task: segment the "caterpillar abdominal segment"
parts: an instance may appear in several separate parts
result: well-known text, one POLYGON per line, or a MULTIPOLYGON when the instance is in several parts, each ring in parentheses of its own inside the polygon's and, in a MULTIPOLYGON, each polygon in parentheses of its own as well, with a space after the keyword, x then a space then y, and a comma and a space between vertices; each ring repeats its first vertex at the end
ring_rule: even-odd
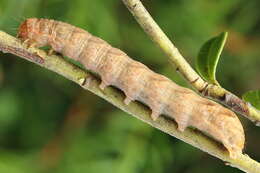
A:
POLYGON ((103 40, 92 35, 84 30, 68 24, 54 20, 30 18, 23 22, 20 26, 18 36, 21 40, 26 41, 34 46, 39 47, 47 45, 51 46, 53 50, 82 63, 86 69, 98 73, 101 78, 100 88, 103 89, 107 86, 112 85, 122 90, 126 96, 124 103, 128 104, 132 101, 137 100, 149 106, 152 111, 151 117, 154 121, 162 114, 166 115, 176 121, 178 125, 178 130, 184 131, 186 127, 191 126, 196 128, 214 138, 222 143, 228 151, 231 157, 235 158, 238 154, 242 153, 245 140, 243 127, 235 114, 222 106, 214 102, 201 97, 191 90, 177 85, 169 79, 154 72, 144 65, 128 57, 125 53, 118 49, 113 47, 103 40))

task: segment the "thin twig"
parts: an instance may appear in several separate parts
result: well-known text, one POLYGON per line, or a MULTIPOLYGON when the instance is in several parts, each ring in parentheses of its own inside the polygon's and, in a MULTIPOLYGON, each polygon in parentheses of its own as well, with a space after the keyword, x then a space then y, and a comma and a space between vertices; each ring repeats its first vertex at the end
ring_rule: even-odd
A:
POLYGON ((247 118, 254 122, 256 125, 260 126, 260 111, 255 108, 249 104, 248 104, 238 97, 232 93, 221 87, 216 85, 210 84, 203 80, 193 68, 189 64, 184 58, 179 51, 160 28, 140 1, 141 0, 122 0, 134 17, 144 30, 151 38, 163 51, 168 57, 170 62, 176 66, 179 71, 190 84, 198 91, 205 96, 207 96, 215 100, 224 104, 234 111, 245 116, 247 118))
POLYGON ((64 60, 61 56, 53 55, 49 56, 43 51, 36 48, 28 48, 17 39, 1 31, 0 32, 0 50, 5 53, 9 53, 14 54, 32 62, 52 71, 53 71, 78 84, 85 89, 86 89, 101 97, 117 107, 152 126, 170 135, 182 140, 187 143, 204 151, 222 160, 230 165, 238 168, 247 172, 254 173, 259 173, 260 169, 260 164, 252 159, 248 156, 242 154, 238 155, 236 159, 230 158, 229 154, 221 144, 210 138, 206 136, 194 129, 188 128, 183 132, 177 131, 177 124, 173 121, 162 116, 155 121, 153 121, 150 117, 151 112, 147 107, 141 104, 136 102, 132 102, 128 105, 124 104, 124 94, 116 89, 112 87, 108 87, 104 90, 99 89, 100 80, 92 74, 83 70, 68 62, 64 60))

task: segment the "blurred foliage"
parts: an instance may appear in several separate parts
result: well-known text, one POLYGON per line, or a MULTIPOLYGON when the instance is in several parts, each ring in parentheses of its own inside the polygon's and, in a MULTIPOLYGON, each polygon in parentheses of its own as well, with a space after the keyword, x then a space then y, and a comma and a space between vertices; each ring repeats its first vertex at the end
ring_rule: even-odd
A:
MULTIPOLYGON (((12 55, 0 53, 0 172, 21 173, 39 172, 56 173, 101 172, 148 173, 185 172, 200 173, 205 172, 209 173, 226 172, 233 173, 241 171, 224 165, 221 161, 153 128, 130 116, 67 80, 55 74, 12 55)), ((208 39, 224 30, 230 31, 229 37, 217 70, 218 79, 221 85, 239 95, 250 89, 257 89, 260 85, 260 58, 259 44, 260 40, 260 1, 256 0, 247 1, 241 0, 164 0, 158 1, 142 0, 159 24, 180 50, 189 62, 193 63, 201 45, 208 39)), ((122 49, 135 59, 144 63, 154 70, 167 76, 185 87, 187 84, 167 61, 165 55, 149 40, 120 0, 75 0, 71 1, 59 0, 0 0, 0 29, 14 35, 20 22, 29 17, 39 17, 50 18, 64 21, 83 28, 100 37, 117 47, 122 49)), ((243 119, 243 123, 246 130, 247 141, 246 152, 256 160, 260 161, 260 151, 259 128, 255 127, 248 121, 243 119)))

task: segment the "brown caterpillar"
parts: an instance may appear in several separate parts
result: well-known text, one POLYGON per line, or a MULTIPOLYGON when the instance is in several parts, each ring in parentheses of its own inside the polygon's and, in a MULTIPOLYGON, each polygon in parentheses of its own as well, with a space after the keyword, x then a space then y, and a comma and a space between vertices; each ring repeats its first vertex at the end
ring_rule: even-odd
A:
POLYGON ((191 90, 177 85, 169 79, 152 71, 144 65, 128 57, 125 53, 118 49, 113 47, 103 40, 92 35, 86 31, 66 23, 52 20, 31 18, 23 22, 20 26, 18 33, 18 37, 22 40, 39 47, 47 45, 51 46, 53 50, 80 62, 84 65, 86 69, 90 70, 99 74, 102 81, 99 88, 104 89, 107 85, 112 85, 122 90, 126 96, 124 103, 128 105, 131 101, 136 100, 143 102, 151 108, 152 112, 151 116, 153 120, 157 119, 159 115, 164 114, 173 119, 177 122, 179 131, 183 131, 188 126, 194 127, 220 141, 226 148, 229 152, 230 156, 234 158, 238 154, 242 153, 245 139, 243 127, 235 114, 217 103, 201 97, 191 90))

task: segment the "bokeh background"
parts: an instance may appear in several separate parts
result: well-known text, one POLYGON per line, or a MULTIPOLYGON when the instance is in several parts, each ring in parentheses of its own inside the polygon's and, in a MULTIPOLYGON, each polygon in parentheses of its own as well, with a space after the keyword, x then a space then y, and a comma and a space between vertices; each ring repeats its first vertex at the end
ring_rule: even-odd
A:
MULTIPOLYGON (((121 173, 213 173, 221 172, 238 173, 242 171, 227 166, 221 161, 185 143, 167 135, 132 117, 98 97, 56 74, 13 55, 0 53, 0 173, 35 173, 39 172, 58 173, 106 172, 121 173)), ((158 23, 172 40, 192 65, 201 45, 211 37, 223 31, 229 31, 229 37, 217 71, 217 78, 224 87, 239 95, 249 90, 260 88, 260 21, 259 0, 162 0, 143 0, 143 2, 158 23)), ((187 84, 167 61, 166 56, 151 41, 138 25, 120 0, 0 0, 0 29, 14 35, 20 22, 29 17, 44 17, 64 21, 85 29, 128 53, 132 57, 142 62, 154 70, 171 78, 180 85, 187 86, 187 84)), ((260 129, 244 118, 241 118, 246 132, 246 147, 245 152, 260 162, 260 129)))

